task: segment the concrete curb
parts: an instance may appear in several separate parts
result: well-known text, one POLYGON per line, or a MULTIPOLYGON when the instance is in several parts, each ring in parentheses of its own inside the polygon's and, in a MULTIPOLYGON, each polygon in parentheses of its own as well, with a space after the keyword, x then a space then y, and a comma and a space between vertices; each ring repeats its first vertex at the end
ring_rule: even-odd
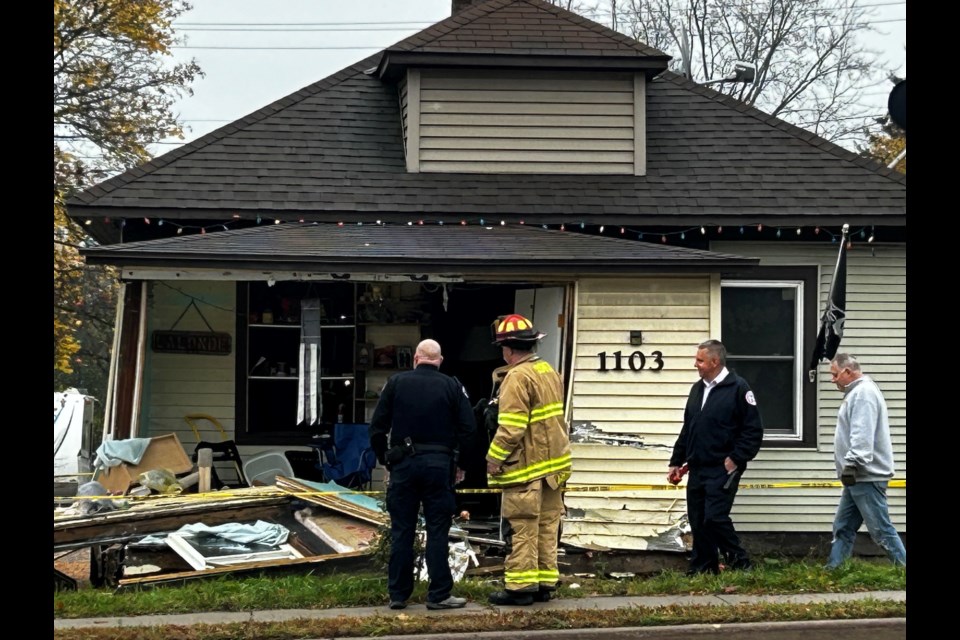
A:
POLYGON ((854 593, 799 594, 759 596, 742 595, 656 596, 569 598, 555 600, 530 607, 496 606, 470 602, 462 609, 442 611, 427 610, 424 604, 412 604, 405 609, 396 611, 383 606, 328 609, 292 609, 239 612, 215 612, 73 619, 54 619, 54 629, 130 627, 261 622, 274 622, 301 619, 327 619, 342 616, 362 617, 406 615, 437 616, 464 614, 478 615, 496 611, 527 610, 560 610, 593 609, 609 610, 627 607, 644 607, 651 608, 675 605, 694 606, 730 606, 754 603, 790 603, 794 604, 855 601, 871 599, 906 602, 906 591, 874 591, 854 593))

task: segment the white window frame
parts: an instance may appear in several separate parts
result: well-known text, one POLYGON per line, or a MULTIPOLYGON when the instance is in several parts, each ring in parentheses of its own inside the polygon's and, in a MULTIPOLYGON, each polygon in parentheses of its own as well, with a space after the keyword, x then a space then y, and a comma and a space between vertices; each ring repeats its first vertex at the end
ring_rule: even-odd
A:
MULTIPOLYGON (((804 342, 803 338, 804 318, 804 280, 721 280, 721 287, 769 289, 794 289, 794 319, 793 336, 794 346, 793 389, 794 399, 792 432, 778 431, 770 434, 765 425, 763 438, 764 442, 802 442, 804 435, 803 410, 804 401, 803 394, 803 379, 804 371, 803 352, 804 342)), ((777 358, 772 356, 767 359, 773 360, 777 358)), ((721 303, 721 315, 723 311, 721 303)))

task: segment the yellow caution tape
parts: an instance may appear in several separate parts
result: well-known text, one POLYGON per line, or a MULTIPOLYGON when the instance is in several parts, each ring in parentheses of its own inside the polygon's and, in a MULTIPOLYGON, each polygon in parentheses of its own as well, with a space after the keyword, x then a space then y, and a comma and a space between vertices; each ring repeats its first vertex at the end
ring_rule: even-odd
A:
MULTIPOLYGON (((158 494, 146 496, 76 496, 76 499, 93 500, 97 499, 128 500, 154 500, 168 498, 190 501, 268 498, 281 496, 304 497, 355 495, 382 496, 386 491, 291 491, 277 489, 253 493, 225 490, 213 492, 186 494, 158 494)), ((685 490, 686 485, 636 484, 620 484, 618 485, 567 485, 562 491, 580 493, 664 490, 672 491, 685 490)), ((740 484, 738 490, 796 488, 838 488, 844 486, 838 481, 827 481, 823 482, 785 482, 740 484)), ((456 489, 457 494, 491 494, 502 493, 502 489, 456 489)), ((906 479, 889 480, 888 488, 906 488, 906 479)))

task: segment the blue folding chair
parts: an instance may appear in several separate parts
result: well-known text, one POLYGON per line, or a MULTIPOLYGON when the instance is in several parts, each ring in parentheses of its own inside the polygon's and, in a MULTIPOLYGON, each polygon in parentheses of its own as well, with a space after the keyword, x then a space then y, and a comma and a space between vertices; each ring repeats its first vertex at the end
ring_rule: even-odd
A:
POLYGON ((377 465, 376 456, 370 444, 369 424, 336 423, 332 441, 311 445, 318 449, 321 461, 319 466, 323 473, 325 481, 331 481, 348 488, 362 490, 369 490, 372 484, 372 471, 377 465))

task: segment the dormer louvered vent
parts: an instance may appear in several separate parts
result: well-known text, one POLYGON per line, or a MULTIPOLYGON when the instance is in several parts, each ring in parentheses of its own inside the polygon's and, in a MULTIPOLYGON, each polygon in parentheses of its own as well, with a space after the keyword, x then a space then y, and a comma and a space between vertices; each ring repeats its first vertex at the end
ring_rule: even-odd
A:
POLYGON ((643 73, 507 69, 409 69, 398 84, 408 171, 415 172, 645 175, 645 78, 643 73))

